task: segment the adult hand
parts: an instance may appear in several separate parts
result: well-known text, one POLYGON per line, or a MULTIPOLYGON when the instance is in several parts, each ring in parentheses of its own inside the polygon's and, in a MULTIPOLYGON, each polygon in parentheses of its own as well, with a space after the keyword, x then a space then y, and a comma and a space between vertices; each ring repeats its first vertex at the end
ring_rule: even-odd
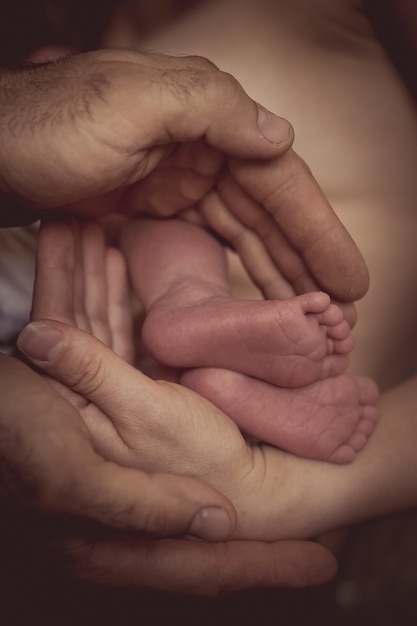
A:
POLYGON ((11 357, 0 355, 0 383, 2 400, 0 414, 2 437, 0 447, 2 471, 0 486, 0 497, 22 503, 42 515, 72 514, 119 529, 162 535, 191 533, 206 538, 215 538, 219 531, 222 538, 235 523, 235 512, 225 498, 200 482, 189 478, 158 474, 150 475, 130 470, 107 461, 95 452, 90 435, 77 410, 43 379, 23 363, 11 357))
POLYGON ((317 545, 285 542, 271 546, 258 542, 233 542, 211 543, 182 540, 181 535, 192 533, 209 540, 225 538, 235 519, 234 511, 225 498, 196 479, 168 474, 147 473, 122 467, 108 461, 95 452, 91 438, 77 410, 51 387, 46 381, 21 362, 0 354, 0 386, 2 402, 0 409, 0 462, 1 468, 0 497, 33 513, 30 523, 45 528, 45 541, 51 540, 65 562, 80 576, 99 583, 145 586, 168 591, 211 594, 224 590, 241 589, 259 586, 302 586, 326 581, 334 571, 333 559, 317 545), (99 523, 84 526, 82 520, 99 523), (226 519, 222 518, 221 510, 227 511, 226 519), (162 540, 162 536, 179 538, 162 540))
POLYGON ((97 286, 104 284, 102 255, 103 243, 93 225, 82 225, 82 245, 77 247, 77 227, 61 223, 50 223, 40 230, 38 267, 33 319, 50 318, 26 328, 19 341, 20 348, 48 374, 57 378, 60 391, 76 407, 92 434, 94 446, 103 458, 153 471, 160 465, 179 474, 200 475, 202 479, 220 483, 235 494, 242 519, 229 529, 234 541, 211 544, 178 538, 147 542, 134 536, 118 536, 74 537, 65 544, 72 553, 81 576, 113 584, 148 585, 170 590, 203 593, 215 593, 222 590, 261 586, 301 586, 323 582, 332 576, 335 565, 333 557, 321 546, 312 542, 273 541, 277 518, 269 505, 265 512, 266 522, 262 528, 263 510, 251 510, 254 494, 257 508, 268 485, 262 488, 263 453, 248 446, 235 425, 212 405, 189 390, 169 383, 152 381, 123 360, 90 333, 95 332, 112 345, 124 347, 126 343, 120 294, 121 274, 114 268, 121 260, 113 250, 108 264, 109 309, 105 308, 97 286), (251 494, 245 501, 246 487, 251 494), (89 330, 82 333, 76 326, 89 330))
MULTIPOLYGON (((302 160, 291 150, 293 132, 288 122, 266 111, 247 96, 236 80, 204 59, 196 57, 176 57, 125 50, 104 50, 69 57, 55 63, 0 72, 0 123, 2 138, 0 149, 0 190, 15 202, 18 198, 33 209, 26 219, 32 220, 46 209, 57 209, 95 216, 117 211, 130 214, 143 212, 164 216, 182 213, 197 205, 199 215, 237 248, 250 274, 263 292, 270 295, 281 274, 298 290, 320 286, 337 299, 351 301, 363 295, 368 287, 367 269, 356 246, 332 210, 302 160), (256 179, 256 172, 264 167, 256 161, 269 162, 261 186, 256 179), (253 174, 247 178, 240 164, 252 158, 253 174), (233 157, 228 173, 224 174, 226 157, 233 157), (297 280, 301 272, 308 280, 297 280)), ((2 223, 16 224, 16 205, 7 213, 2 223)))
POLYGON ((211 188, 227 153, 242 157, 271 158, 287 150, 292 145, 293 133, 290 124, 259 107, 231 76, 219 70, 207 60, 196 57, 172 57, 162 54, 115 49, 79 54, 51 63, 32 65, 16 70, 3 70, 0 75, 2 144, 0 151, 1 190, 37 209, 37 216, 44 210, 60 208, 95 216, 118 211, 139 211, 144 209, 142 200, 135 206, 135 195, 143 180, 157 167, 166 173, 168 211, 174 213, 192 205, 211 188))

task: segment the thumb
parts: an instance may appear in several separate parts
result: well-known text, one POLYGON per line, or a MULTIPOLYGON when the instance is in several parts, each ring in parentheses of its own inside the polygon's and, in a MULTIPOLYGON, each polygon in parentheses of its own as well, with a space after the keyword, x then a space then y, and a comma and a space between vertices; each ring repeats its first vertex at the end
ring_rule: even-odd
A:
POLYGON ((222 541, 226 539, 235 523, 235 511, 227 499, 210 487, 193 478, 160 473, 147 473, 131 469, 123 468, 100 458, 100 462, 83 469, 83 475, 78 484, 71 481, 71 490, 67 498, 68 505, 64 512, 82 516, 115 528, 133 531, 153 536, 172 536, 189 534, 210 541, 222 541), (75 488, 77 497, 73 498, 75 488))
MULTIPOLYGON (((142 420, 155 423, 157 419, 158 408, 161 404, 161 388, 157 383, 123 360, 110 348, 93 336, 73 326, 54 320, 39 320, 29 324, 21 333, 18 340, 18 346, 22 353, 37 367, 54 379, 91 402, 110 418, 119 429, 125 424, 131 426, 132 410, 136 421, 142 420)), ((151 423, 148 431, 152 433, 151 423)))
POLYGON ((210 146, 229 156, 244 158, 252 158, 267 159, 279 156, 291 148, 294 140, 294 131, 289 121, 273 113, 251 99, 237 82, 229 75, 222 73, 213 84, 206 85, 207 97, 198 101, 198 106, 192 101, 181 107, 179 111, 174 108, 167 97, 162 104, 165 122, 164 129, 160 128, 159 120, 149 119, 148 131, 152 136, 153 144, 167 143, 169 138, 178 142, 195 141, 203 137, 210 146), (218 102, 222 102, 221 114, 218 106, 218 102))
MULTIPOLYGON (((163 535, 191 534, 204 539, 217 541, 226 539, 236 524, 236 513, 230 502, 220 493, 194 478, 160 473, 147 473, 119 466, 104 459, 94 452, 87 438, 72 430, 68 435, 64 452, 61 443, 62 437, 47 439, 44 443, 43 465, 47 465, 45 458, 53 460, 43 473, 45 478, 40 481, 40 498, 41 510, 80 515, 116 528, 129 529, 148 534, 163 535), (51 476, 51 468, 55 479, 48 482, 47 476, 51 476), (60 467, 61 471, 54 470, 53 466, 60 467), (45 445, 49 447, 45 455, 45 445), (41 488, 47 483, 47 489, 41 488)), ((83 371, 83 358, 78 362, 75 356, 67 363, 64 357, 66 340, 65 331, 74 332, 74 337, 79 338, 80 349, 84 339, 96 340, 85 333, 63 323, 49 321, 32 323, 22 332, 18 342, 20 350, 42 369, 51 373, 61 353, 61 360, 57 368, 61 382, 68 385, 67 377, 72 380, 74 390, 91 387, 93 396, 101 396, 93 372, 98 363, 92 360, 93 371, 83 371)), ((58 396, 60 402, 59 413, 72 411, 65 421, 67 425, 74 421, 74 408, 58 396)), ((139 380, 147 378, 123 361, 103 344, 103 349, 116 360, 137 375, 139 380)), ((101 401, 105 405, 107 395, 104 391, 101 401)), ((58 394, 48 386, 49 394, 58 394)), ((30 414, 32 407, 28 406, 26 412, 30 414)))
MULTIPOLYGON (((270 112, 250 98, 237 80, 227 72, 222 71, 207 59, 200 57, 172 57, 156 54, 146 55, 122 51, 111 53, 113 60, 131 61, 124 67, 123 91, 112 92, 112 97, 117 98, 117 106, 122 108, 124 117, 131 120, 133 128, 146 129, 148 144, 156 146, 178 142, 195 141, 203 137, 214 148, 230 156, 260 158, 273 158, 291 148, 294 138, 293 128, 287 120, 270 112), (155 102, 158 102, 158 116, 155 115, 155 102)), ((118 73, 118 86, 120 79, 120 70, 116 65, 118 73)), ((141 129, 141 142, 144 133, 141 129)))

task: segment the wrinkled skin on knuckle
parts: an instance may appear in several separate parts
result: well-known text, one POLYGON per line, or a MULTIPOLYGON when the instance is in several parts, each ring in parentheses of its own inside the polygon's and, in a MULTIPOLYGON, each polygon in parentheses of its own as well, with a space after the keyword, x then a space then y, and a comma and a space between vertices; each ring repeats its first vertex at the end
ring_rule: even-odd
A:
POLYGON ((76 355, 76 365, 66 375, 68 385, 75 391, 87 397, 96 392, 104 386, 108 374, 104 360, 99 356, 88 353, 80 353, 76 355))
POLYGON ((292 158, 295 154, 291 151, 280 158, 282 168, 278 161, 277 175, 274 180, 274 188, 266 193, 261 197, 261 201, 270 211, 272 215, 279 213, 283 206, 288 204, 293 197, 298 197, 300 193, 304 189, 305 183, 309 181, 312 176, 309 168, 303 160, 292 158))
POLYGON ((180 107, 187 106, 197 107, 208 106, 216 110, 219 105, 233 109, 243 92, 241 85, 233 76, 220 70, 210 61, 202 57, 186 57, 194 62, 186 67, 166 68, 154 80, 160 84, 160 95, 165 97, 167 93, 171 94, 180 107))
POLYGON ((161 97, 165 95, 167 91, 177 101, 179 105, 183 106, 192 103, 196 95, 201 95, 205 93, 210 77, 207 72, 192 68, 165 69, 161 74, 161 97))

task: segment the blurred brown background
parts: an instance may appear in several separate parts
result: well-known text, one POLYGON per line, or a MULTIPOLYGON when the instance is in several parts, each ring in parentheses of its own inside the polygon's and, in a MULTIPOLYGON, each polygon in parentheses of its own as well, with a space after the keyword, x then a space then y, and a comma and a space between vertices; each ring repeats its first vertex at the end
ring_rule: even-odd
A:
MULTIPOLYGON (((352 529, 336 547, 341 567, 337 580, 320 588, 294 591, 278 590, 257 590, 214 599, 173 596, 145 590, 104 589, 87 586, 64 576, 46 551, 31 521, 5 508, 1 514, 0 561, 0 622, 5 626, 34 626, 135 625, 158 626, 173 622, 185 626, 261 625, 356 626, 414 626, 417 622, 417 567, 416 512, 411 512, 380 520, 352 529)), ((40 46, 60 44, 75 50, 86 50, 98 47, 115 11, 119 20, 128 21, 140 37, 145 36, 183 11, 187 11, 197 0, 122 1, 104 0, 12 0, 1 8, 0 31, 0 63, 15 65, 40 46)), ((364 6, 371 16, 376 29, 413 94, 417 97, 417 13, 415 0, 364 0, 364 6)))

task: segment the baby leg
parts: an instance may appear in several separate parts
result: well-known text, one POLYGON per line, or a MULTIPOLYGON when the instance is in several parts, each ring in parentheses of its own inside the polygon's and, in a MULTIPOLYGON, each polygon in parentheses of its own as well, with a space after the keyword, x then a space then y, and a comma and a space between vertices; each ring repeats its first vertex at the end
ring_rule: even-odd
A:
POLYGON ((348 355, 353 347, 353 338, 341 310, 330 302, 329 296, 321 292, 312 292, 282 301, 236 300, 231 295, 224 249, 209 233, 194 225, 176 220, 137 220, 130 224, 122 239, 122 247, 126 254, 134 288, 145 306, 147 314, 142 333, 143 342, 154 357, 165 365, 182 368, 199 367, 215 367, 235 370, 283 386, 300 386, 328 376, 337 375, 345 371, 348 364, 348 355))
POLYGON ((181 383, 206 397, 232 418, 244 432, 299 456, 342 464, 352 462, 357 452, 364 447, 376 424, 378 391, 372 379, 343 375, 319 381, 298 389, 284 389, 231 371, 211 369, 188 370, 182 377, 181 383))
POLYGON ((415 208, 417 193, 417 120, 414 103, 404 87, 358 1, 346 0, 244 0, 223 0, 219 2, 202 3, 190 15, 158 33, 145 43, 149 48, 181 54, 201 54, 237 78, 250 95, 265 106, 290 120, 296 130, 295 149, 306 161, 339 216, 359 246, 369 267, 371 282, 369 293, 358 305, 359 320, 355 329, 356 347, 351 356, 351 371, 372 376, 383 389, 397 383, 415 372, 417 302, 415 272, 417 264, 417 249, 415 242, 417 215, 415 208), (398 307, 398 302, 407 302, 407 306, 398 307))
POLYGON ((198 297, 193 301, 189 298, 191 284, 184 285, 184 293, 179 287, 175 292, 162 297, 149 311, 143 327, 143 341, 156 359, 169 366, 185 368, 196 367, 216 367, 230 369, 283 386, 298 387, 326 377, 340 374, 346 370, 348 363, 348 355, 353 346, 353 339, 348 325, 338 307, 330 303, 330 297, 321 292, 308 293, 283 301, 236 301, 229 296, 220 297, 208 292, 202 298, 200 281, 196 278, 198 297))

